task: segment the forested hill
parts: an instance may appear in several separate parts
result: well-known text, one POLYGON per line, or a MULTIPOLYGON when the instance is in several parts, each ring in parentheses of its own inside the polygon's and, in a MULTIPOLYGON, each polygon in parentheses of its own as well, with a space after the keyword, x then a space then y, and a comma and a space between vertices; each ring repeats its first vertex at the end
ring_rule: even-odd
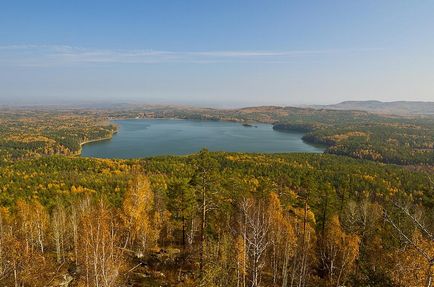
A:
POLYGON ((94 111, 84 110, 55 110, 47 108, 45 109, 40 108, 38 109, 0 109, 0 163, 22 159, 25 159, 56 154, 69 155, 78 155, 81 151, 81 144, 88 141, 110 138, 116 130, 116 126, 109 122, 106 117, 94 111))
POLYGON ((338 111, 320 110, 308 115, 301 114, 290 116, 274 124, 274 130, 301 130, 307 132, 303 139, 311 143, 323 144, 328 146, 326 152, 341 155, 393 164, 408 165, 413 164, 434 165, 434 117, 420 117, 412 118, 390 117, 346 111, 338 111))
POLYGON ((371 112, 376 113, 384 114, 405 115, 434 115, 434 102, 403 101, 388 102, 374 101, 345 101, 340 103, 331 105, 315 105, 310 107, 320 109, 348 110, 358 110, 371 112))

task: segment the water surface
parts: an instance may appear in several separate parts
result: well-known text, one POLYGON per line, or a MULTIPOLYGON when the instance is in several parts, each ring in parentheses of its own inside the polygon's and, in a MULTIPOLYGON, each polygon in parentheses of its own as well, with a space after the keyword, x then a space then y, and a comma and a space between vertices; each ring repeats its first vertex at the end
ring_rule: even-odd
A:
POLYGON ((247 152, 274 153, 287 152, 323 152, 322 148, 310 145, 302 141, 303 133, 293 132, 280 132, 272 129, 272 125, 262 124, 253 124, 257 127, 245 127, 239 123, 210 121, 156 119, 135 119, 131 120, 118 120, 114 121, 118 126, 118 133, 110 140, 90 143, 83 145, 82 156, 87 157, 112 158, 135 158, 159 155, 182 155, 197 152, 204 148, 214 151, 247 152))

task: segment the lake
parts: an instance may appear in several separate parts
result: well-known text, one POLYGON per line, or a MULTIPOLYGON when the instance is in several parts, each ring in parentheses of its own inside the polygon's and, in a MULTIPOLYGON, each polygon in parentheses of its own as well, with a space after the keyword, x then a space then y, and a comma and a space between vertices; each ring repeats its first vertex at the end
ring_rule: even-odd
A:
POLYGON ((294 152, 323 152, 323 148, 307 144, 301 139, 304 134, 297 132, 280 132, 272 129, 272 125, 266 124, 256 124, 252 127, 246 127, 239 123, 216 121, 182 120, 160 119, 132 119, 130 120, 117 120, 113 121, 118 127, 118 133, 114 135, 112 139, 85 144, 82 149, 82 156, 87 157, 110 158, 135 158, 162 155, 179 155, 195 153, 204 148, 215 151, 273 153, 294 152))

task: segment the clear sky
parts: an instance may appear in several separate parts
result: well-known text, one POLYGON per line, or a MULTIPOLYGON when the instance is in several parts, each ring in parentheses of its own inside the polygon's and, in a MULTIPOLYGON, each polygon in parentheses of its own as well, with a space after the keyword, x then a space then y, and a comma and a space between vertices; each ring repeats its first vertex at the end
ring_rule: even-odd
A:
POLYGON ((116 1, 106 0, 36 1, 0 0, 0 104, 71 103, 82 101, 164 103, 228 106, 271 104, 281 105, 334 103, 345 100, 417 100, 434 101, 434 0, 367 0, 361 1, 311 0, 245 0, 170 0, 116 1))

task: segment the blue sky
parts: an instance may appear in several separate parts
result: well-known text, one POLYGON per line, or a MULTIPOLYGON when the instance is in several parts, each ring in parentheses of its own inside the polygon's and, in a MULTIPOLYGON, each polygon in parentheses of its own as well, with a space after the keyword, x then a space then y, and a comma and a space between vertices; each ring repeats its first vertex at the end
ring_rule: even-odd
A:
POLYGON ((286 105, 321 103, 333 103, 345 100, 434 100, 434 1, 380 1, 289 1, 235 1, 191 1, 185 0, 105 1, 22 1, 0 1, 0 103, 14 104, 53 103, 69 103, 87 101, 166 103, 223 106, 237 106, 267 104, 286 105))

